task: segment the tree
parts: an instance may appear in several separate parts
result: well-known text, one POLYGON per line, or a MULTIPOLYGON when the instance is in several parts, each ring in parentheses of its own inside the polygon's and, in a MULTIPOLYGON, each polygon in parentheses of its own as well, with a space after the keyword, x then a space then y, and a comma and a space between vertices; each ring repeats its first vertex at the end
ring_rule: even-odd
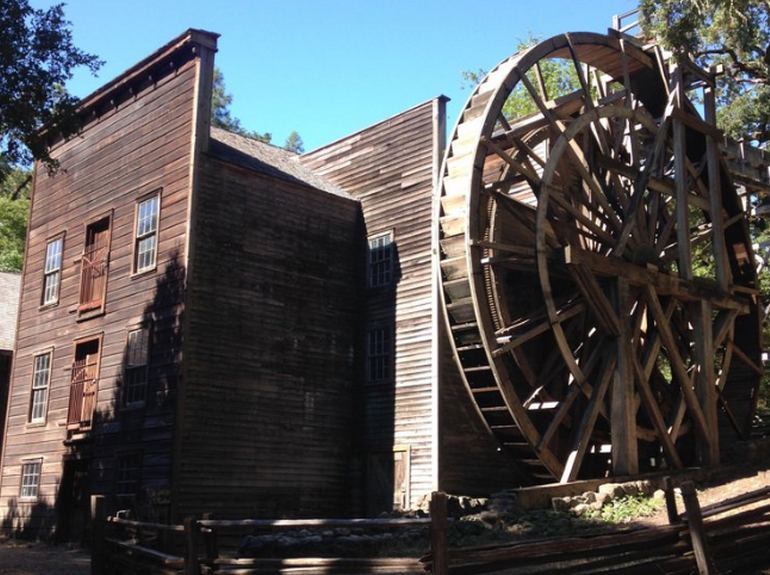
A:
POLYGON ((642 30, 649 37, 655 38, 664 47, 676 53, 688 54, 703 68, 723 64, 726 73, 718 77, 718 124, 729 137, 754 141, 761 147, 767 147, 770 142, 770 3, 766 0, 642 0, 640 5, 642 30))
POLYGON ((96 56, 86 53, 74 46, 69 22, 64 17, 63 4, 58 4, 46 10, 30 8, 28 0, 0 0, 0 28, 3 32, 0 44, 0 159, 0 180, 16 165, 28 165, 34 159, 42 160, 52 170, 56 164, 50 157, 44 140, 38 132, 42 126, 55 126, 67 136, 76 129, 75 119, 72 113, 78 100, 66 92, 63 84, 72 77, 75 68, 85 66, 94 74, 102 63, 96 56))
POLYGON ((22 267, 29 205, 29 192, 31 185, 31 172, 29 166, 33 160, 40 160, 52 171, 57 165, 50 155, 40 131, 45 125, 67 136, 76 130, 77 124, 74 112, 78 100, 66 92, 63 84, 72 77, 74 69, 83 65, 94 74, 101 64, 97 57, 74 47, 69 22, 64 18, 63 3, 44 10, 30 8, 28 0, 0 0, 0 29, 2 33, 0 44, 0 271, 20 271, 22 267))
POLYGON ((231 94, 227 93, 222 72, 216 67, 214 72, 211 113, 211 121, 212 125, 265 143, 271 143, 272 136, 270 132, 261 133, 244 128, 239 119, 231 114, 230 108, 233 98, 231 94))
POLYGON ((304 152, 304 144, 301 137, 298 132, 293 130, 288 136, 284 145, 284 149, 295 153, 300 154, 304 152))
MULTIPOLYGON (((580 86, 576 71, 573 65, 565 59, 550 59, 540 62, 540 69, 549 99, 551 99, 576 91, 580 86)), ((523 85, 519 83, 510 94, 503 107, 503 113, 508 120, 533 114, 539 111, 523 85)), ((486 76, 488 72, 480 68, 475 71, 462 71, 463 87, 474 87, 486 76)), ((528 49, 540 41, 536 38, 531 36, 525 41, 520 41, 516 48, 517 52, 528 49)), ((528 78, 533 84, 537 82, 534 71, 530 69, 527 73, 528 78)))

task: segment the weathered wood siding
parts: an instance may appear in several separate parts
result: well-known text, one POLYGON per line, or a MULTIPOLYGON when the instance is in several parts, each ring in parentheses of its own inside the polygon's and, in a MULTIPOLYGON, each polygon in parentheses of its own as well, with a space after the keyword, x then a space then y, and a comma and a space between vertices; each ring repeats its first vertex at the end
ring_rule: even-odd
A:
POLYGON ((63 458, 87 460, 87 489, 92 493, 111 493, 115 486, 114 470, 117 458, 128 450, 141 453, 143 495, 165 506, 168 495, 175 392, 181 348, 180 316, 183 310, 186 229, 197 61, 187 49, 186 56, 162 63, 150 80, 134 85, 134 95, 114 94, 115 106, 107 106, 91 117, 80 134, 52 149, 62 168, 51 177, 41 165, 36 167, 24 273, 16 356, 14 361, 0 491, 0 517, 9 520, 14 513, 18 518, 3 525, 19 527, 30 514, 37 521, 48 522, 63 475, 63 458), (97 413, 93 430, 77 440, 68 441, 67 414, 75 339, 93 335, 102 337, 97 413), (104 314, 86 319, 78 317, 81 258, 85 242, 85 225, 111 215, 111 247, 104 314), (116 409, 125 358, 128 330, 144 319, 153 326, 146 407, 130 410, 116 409), (156 270, 138 275, 132 274, 133 232, 137 199, 158 189, 161 196, 156 270), (46 423, 28 424, 34 354, 52 349, 52 366, 46 423), (59 299, 57 305, 40 307, 47 239, 65 233, 59 299), (19 502, 22 459, 43 458, 39 501, 19 502))
MULTIPOLYGON (((359 378, 361 441, 360 461, 365 464, 372 455, 391 452, 395 446, 407 448, 410 458, 408 466, 411 504, 415 505, 433 486, 432 428, 433 424, 431 350, 433 331, 431 317, 431 215, 432 181, 435 161, 434 136, 437 124, 434 112, 436 101, 431 100, 355 134, 304 155, 302 161, 317 173, 339 186, 361 202, 366 237, 393 230, 395 247, 395 278, 392 286, 365 290, 362 314, 362 333, 365 338, 368 325, 392 325, 395 340, 393 379, 387 383, 367 383, 364 372, 366 344, 362 337, 358 346, 361 356, 359 378)), ((363 253, 358 263, 365 269, 366 259, 363 253)))
POLYGON ((298 183, 263 174, 213 157, 204 155, 193 210, 193 239, 188 316, 189 333, 185 343, 184 419, 180 423, 179 470, 174 487, 179 499, 178 516, 212 511, 219 517, 313 516, 344 513, 347 503, 355 328, 358 304, 357 254, 360 231, 360 208, 357 202, 298 183))

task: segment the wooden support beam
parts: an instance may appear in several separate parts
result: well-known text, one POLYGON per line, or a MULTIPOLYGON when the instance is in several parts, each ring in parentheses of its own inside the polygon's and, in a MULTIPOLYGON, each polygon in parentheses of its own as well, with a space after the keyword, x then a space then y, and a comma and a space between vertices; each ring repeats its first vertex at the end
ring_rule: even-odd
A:
POLYGON ((713 306, 718 309, 736 310, 740 313, 748 313, 748 305, 738 298, 721 294, 718 290, 710 289, 701 282, 684 281, 670 274, 662 272, 651 266, 643 267, 612 256, 604 256, 600 254, 572 246, 568 246, 562 249, 562 257, 565 264, 584 264, 596 277, 623 277, 632 285, 640 287, 653 286, 658 294, 671 296, 683 302, 697 301, 702 299, 710 301, 713 306))
POLYGON ((690 238, 689 229, 689 196, 688 177, 686 169, 686 146, 684 125, 677 119, 673 119, 673 133, 675 176, 676 222, 678 260, 677 264, 680 278, 691 280, 693 276, 692 271, 690 238))
MULTIPOLYGON (((630 327, 626 321, 621 321, 618 336, 615 341, 617 358, 612 380, 611 413, 612 468, 614 476, 635 475, 639 472, 638 449, 636 429, 635 391, 633 369, 630 327)), ((625 318, 630 315, 629 305, 629 285, 626 279, 618 278, 614 284, 613 302, 617 317, 625 318)))
MULTIPOLYGON (((709 197, 712 239, 712 243, 715 260, 717 281, 721 290, 726 292, 731 282, 731 273, 727 256, 727 252, 724 234, 724 227, 722 207, 722 195, 720 165, 720 153, 717 139, 712 135, 707 135, 706 139, 707 149, 706 154, 709 197)), ((707 86, 704 90, 704 109, 706 122, 711 125, 716 125, 715 89, 711 86, 707 86)))
POLYGON ((675 525, 681 522, 677 509, 674 488, 672 480, 670 476, 663 477, 663 479, 666 507, 668 520, 670 525, 675 525))
POLYGON ((700 508, 694 484, 690 481, 682 482, 680 487, 685 508, 689 529, 693 551, 695 557, 699 575, 716 575, 718 572, 711 557, 700 508))
POLYGON ((709 444, 699 446, 698 457, 702 464, 715 465, 719 463, 719 437, 717 417, 717 400, 716 379, 714 371, 714 354, 711 305, 708 301, 700 300, 689 305, 690 321, 693 327, 695 354, 697 369, 695 376, 695 389, 705 420, 709 434, 709 444))

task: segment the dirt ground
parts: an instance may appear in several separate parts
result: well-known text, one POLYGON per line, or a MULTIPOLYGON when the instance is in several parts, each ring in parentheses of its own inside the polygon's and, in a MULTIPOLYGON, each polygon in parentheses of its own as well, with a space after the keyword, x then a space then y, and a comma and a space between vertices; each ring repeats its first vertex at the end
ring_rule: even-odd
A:
POLYGON ((90 571, 90 556, 87 551, 80 549, 71 549, 65 546, 54 546, 42 543, 29 543, 0 539, 0 575, 88 575, 90 571))
MULTIPOLYGON (((732 468, 733 476, 720 478, 701 485, 697 485, 698 500, 701 508, 742 494, 751 491, 770 486, 770 461, 762 465, 748 466, 744 469, 732 468)), ((656 515, 639 519, 635 523, 651 526, 669 524, 665 508, 661 508, 656 515)), ((679 513, 684 511, 681 500, 677 499, 679 513)))
MULTIPOLYGON (((61 545, 54 546, 43 543, 32 543, 0 539, 0 575, 88 575, 90 571, 90 556, 86 550, 61 545)), ((741 469, 732 468, 732 477, 724 477, 698 487, 698 497, 702 507, 753 490, 770 485, 770 462, 763 465, 741 469)), ((651 517, 638 519, 635 523, 651 526, 668 524, 665 509, 661 509, 657 514, 651 517)), ((770 569, 752 572, 770 575, 770 569)))

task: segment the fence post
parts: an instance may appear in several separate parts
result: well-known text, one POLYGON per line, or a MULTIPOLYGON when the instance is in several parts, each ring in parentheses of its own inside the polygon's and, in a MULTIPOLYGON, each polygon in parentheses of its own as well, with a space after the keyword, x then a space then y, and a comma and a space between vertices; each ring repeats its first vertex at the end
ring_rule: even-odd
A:
POLYGON ((670 475, 663 478, 664 491, 665 495, 665 500, 669 524, 672 525, 679 523, 680 521, 679 515, 677 509, 673 484, 670 475))
POLYGON ((691 543, 700 575, 715 575, 717 571, 714 565, 708 549, 708 544, 703 522, 701 511, 694 485, 690 480, 682 483, 680 487, 682 494, 690 533, 691 543))
POLYGON ((184 575, 200 575, 200 566, 197 553, 196 540, 197 522, 194 517, 186 517, 183 522, 184 526, 185 552, 184 575))
POLYGON ((101 575, 104 573, 105 561, 105 542, 106 510, 105 497, 102 495, 91 495, 91 503, 92 536, 91 555, 91 575, 101 575))
POLYGON ((433 560, 432 571, 434 575, 448 575, 448 569, 447 526, 447 498, 445 493, 441 492, 433 492, 431 496, 430 504, 429 508, 431 521, 430 531, 431 541, 431 549, 433 560))
MULTIPOLYGON (((219 554, 217 532, 214 527, 201 527, 201 533, 202 531, 204 541, 206 558, 206 562, 211 565, 218 558, 219 554)), ((202 517, 204 519, 211 519, 213 518, 211 513, 204 513, 202 517)))

